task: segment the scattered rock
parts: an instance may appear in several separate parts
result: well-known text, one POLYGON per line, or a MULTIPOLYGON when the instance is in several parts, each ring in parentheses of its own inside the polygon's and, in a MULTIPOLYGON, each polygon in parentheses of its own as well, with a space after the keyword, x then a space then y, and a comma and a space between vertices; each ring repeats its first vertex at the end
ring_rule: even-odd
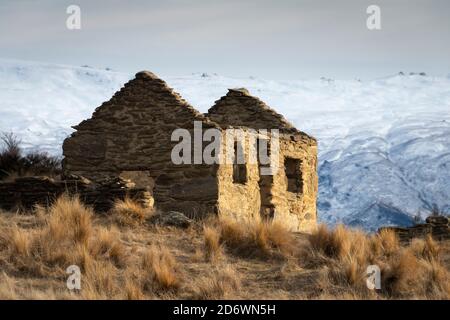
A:
POLYGON ((132 188, 122 179, 118 178, 105 180, 94 183, 87 179, 76 175, 64 176, 64 180, 56 180, 45 176, 27 177, 18 178, 14 181, 10 182, 0 182, 0 209, 11 210, 16 208, 31 209, 37 204, 46 206, 50 206, 58 197, 65 193, 72 195, 78 195, 82 202, 93 207, 98 212, 106 212, 111 209, 115 200, 129 197, 147 207, 153 205, 153 197, 146 189, 138 188, 132 188))
POLYGON ((437 225, 446 225, 449 223, 449 219, 447 217, 443 216, 430 216, 426 218, 426 222, 430 224, 437 225))
POLYGON ((167 212, 163 212, 155 215, 150 218, 150 223, 152 223, 156 225, 167 226, 173 226, 181 228, 186 228, 190 226, 192 224, 193 220, 188 218, 187 216, 182 213, 177 211, 171 211, 167 212))

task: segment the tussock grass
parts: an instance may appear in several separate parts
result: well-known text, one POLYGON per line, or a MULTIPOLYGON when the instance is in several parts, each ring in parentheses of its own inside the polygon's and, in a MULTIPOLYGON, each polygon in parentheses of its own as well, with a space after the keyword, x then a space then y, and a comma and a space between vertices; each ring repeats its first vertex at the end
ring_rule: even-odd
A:
POLYGON ((95 241, 91 241, 89 245, 89 250, 90 254, 94 257, 101 257, 109 259, 118 267, 121 267, 125 265, 127 261, 127 257, 126 248, 124 244, 120 241, 120 233, 114 226, 109 228, 99 227, 96 232, 96 236, 95 241))
POLYGON ((153 245, 144 252, 142 260, 142 268, 146 277, 145 285, 147 289, 168 290, 175 290, 179 288, 180 284, 180 276, 177 270, 178 267, 174 257, 166 247, 158 247, 153 245))
POLYGON ((189 298, 197 300, 206 300, 229 299, 235 297, 236 292, 241 288, 241 280, 239 275, 231 265, 228 264, 220 266, 221 267, 216 266, 210 276, 202 278, 195 288, 193 294, 189 298))
POLYGON ((383 230, 372 239, 373 243, 372 245, 376 248, 376 252, 381 252, 386 255, 389 256, 399 251, 400 245, 398 237, 394 231, 390 230, 383 230))
POLYGON ((1 239, 0 267, 14 274, 19 274, 23 277, 31 278, 46 279, 50 278, 58 280, 62 288, 56 295, 64 297, 70 293, 64 287, 66 275, 65 270, 69 265, 78 265, 83 273, 83 293, 86 298, 105 298, 121 292, 121 287, 116 278, 120 276, 120 268, 125 265, 128 253, 121 241, 119 232, 112 227, 94 226, 92 209, 84 206, 77 197, 61 196, 50 208, 46 209, 41 207, 37 209, 38 214, 34 217, 38 221, 30 227, 23 227, 13 224, 9 226, 3 221, 0 225, 0 232, 6 231, 1 239))
POLYGON ((55 204, 53 204, 49 210, 49 213, 46 220, 47 226, 47 235, 49 240, 56 241, 64 239, 71 239, 76 243, 80 243, 86 245, 93 231, 92 228, 92 218, 94 213, 91 208, 85 207, 77 197, 72 197, 65 195, 56 200, 55 204))
POLYGON ((30 254, 31 243, 30 234, 21 230, 17 225, 13 225, 9 231, 8 236, 7 234, 10 252, 10 257, 17 256, 21 256, 28 257, 30 254))
POLYGON ((122 226, 135 227, 144 224, 147 218, 151 216, 153 210, 144 207, 135 201, 129 198, 125 198, 124 200, 117 200, 114 205, 111 211, 114 219, 118 224, 122 226))
POLYGON ((411 249, 413 253, 416 257, 431 261, 433 259, 437 261, 440 260, 441 250, 439 245, 432 237, 428 235, 425 240, 421 239, 413 239, 411 245, 411 249))
POLYGON ((220 243, 224 245, 229 251, 240 256, 265 258, 270 257, 288 257, 294 255, 296 249, 294 243, 295 241, 292 233, 284 225, 279 222, 266 221, 261 219, 254 219, 240 220, 225 216, 219 218, 214 225, 220 235, 220 243))
POLYGON ((211 219, 185 230, 168 227, 158 227, 142 223, 148 213, 129 201, 121 203, 120 208, 140 212, 120 216, 123 220, 117 218, 117 211, 112 217, 98 216, 75 197, 63 196, 50 207, 37 207, 31 215, 0 212, 0 298, 9 299, 232 299, 240 298, 377 299, 450 299, 449 243, 436 241, 431 238, 415 239, 409 244, 401 244, 392 230, 371 235, 339 225, 332 229, 321 225, 310 235, 292 233, 282 223, 255 219, 242 221, 227 217, 211 219), (81 291, 72 292, 66 288, 66 268, 71 265, 78 265, 82 271, 81 291), (371 291, 366 287, 366 270, 369 265, 378 265, 381 271, 381 290, 371 291))
POLYGON ((412 298, 423 297, 433 299, 450 299, 449 283, 450 284, 449 272, 440 262, 440 252, 438 244, 430 237, 423 240, 416 239, 408 246, 402 247, 395 233, 391 231, 385 230, 377 234, 369 236, 360 231, 339 226, 331 230, 322 225, 309 238, 309 246, 305 248, 301 257, 303 265, 316 268, 322 268, 321 288, 325 291, 330 291, 338 297, 350 293, 353 297, 366 298, 412 298), (366 278, 366 268, 370 265, 378 265, 381 270, 382 289, 378 292, 369 292, 365 284, 366 278))
POLYGON ((222 244, 220 242, 220 231, 218 228, 210 226, 203 226, 203 234, 205 246, 204 251, 206 259, 210 261, 216 261, 222 257, 224 253, 222 244))

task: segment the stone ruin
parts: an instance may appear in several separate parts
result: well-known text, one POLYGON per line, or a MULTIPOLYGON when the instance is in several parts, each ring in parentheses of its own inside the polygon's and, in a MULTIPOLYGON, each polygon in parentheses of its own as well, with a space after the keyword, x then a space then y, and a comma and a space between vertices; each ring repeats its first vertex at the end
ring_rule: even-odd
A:
POLYGON ((427 216, 425 223, 417 224, 411 227, 383 227, 378 231, 387 230, 391 230, 395 232, 398 236, 401 241, 406 242, 410 241, 414 238, 423 238, 429 235, 438 240, 450 240, 450 233, 449 218, 441 215, 433 215, 428 217, 427 216))
POLYGON ((153 199, 146 189, 137 187, 129 181, 119 178, 108 179, 94 183, 89 180, 82 177, 72 176, 65 177, 64 180, 56 179, 43 176, 37 177, 21 177, 9 182, 0 182, 0 208, 6 210, 31 210, 35 205, 48 206, 61 195, 65 194, 78 196, 82 202, 93 207, 96 212, 104 213, 110 210, 115 200, 119 199, 132 198, 143 206, 148 208, 153 206, 153 199))
MULTIPOLYGON (((198 112, 154 74, 145 71, 138 73, 106 102, 96 109, 91 118, 74 127, 76 131, 63 143, 63 176, 89 179, 91 187, 77 185, 78 190, 88 203, 100 203, 93 199, 103 197, 102 203, 110 203, 114 196, 106 190, 107 197, 102 196, 106 186, 99 181, 123 181, 119 198, 130 192, 147 203, 151 203, 162 212, 179 211, 192 218, 215 214, 248 217, 262 216, 282 221, 297 231, 309 231, 316 226, 316 200, 318 189, 317 164, 317 141, 312 137, 298 130, 283 117, 244 89, 232 89, 204 114, 198 112), (177 143, 170 140, 174 129, 182 128, 194 135, 194 121, 201 122, 203 132, 213 127, 222 133, 221 150, 225 148, 225 129, 279 129, 279 170, 273 175, 260 175, 266 165, 260 162, 240 164, 174 164, 171 159, 171 151, 177 143), (126 187, 127 183, 134 186, 126 187)), ((31 186, 28 191, 16 184, 9 187, 16 196, 11 196, 11 204, 20 198, 29 202, 35 201, 31 186)), ((71 182, 63 181, 58 183, 46 181, 48 190, 72 188, 71 182)), ((269 131, 258 138, 269 142, 275 137, 269 131)), ((246 160, 249 156, 249 142, 241 146, 246 160)), ((9 186, 0 186, 0 196, 4 195, 9 186)), ((25 184, 26 180, 17 182, 25 184)))

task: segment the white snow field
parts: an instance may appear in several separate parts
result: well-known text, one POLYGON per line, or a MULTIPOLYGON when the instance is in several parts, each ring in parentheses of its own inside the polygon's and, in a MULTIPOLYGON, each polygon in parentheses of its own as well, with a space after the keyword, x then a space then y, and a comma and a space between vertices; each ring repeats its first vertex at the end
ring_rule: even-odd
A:
MULTIPOLYGON (((245 87, 253 94, 281 113, 301 130, 316 137, 319 142, 319 220, 332 225, 340 222, 372 231, 383 225, 410 225, 416 216, 426 217, 434 206, 446 213, 450 213, 450 77, 431 77, 417 74, 397 75, 369 81, 320 79, 296 81, 273 81, 251 78, 234 78, 199 73, 181 77, 161 77, 197 109, 204 112, 231 87, 245 87)), ((71 126, 90 116, 96 107, 108 98, 134 75, 85 67, 76 67, 0 59, 0 131, 16 133, 22 140, 25 150, 40 149, 59 156, 62 142, 72 131, 71 126)))

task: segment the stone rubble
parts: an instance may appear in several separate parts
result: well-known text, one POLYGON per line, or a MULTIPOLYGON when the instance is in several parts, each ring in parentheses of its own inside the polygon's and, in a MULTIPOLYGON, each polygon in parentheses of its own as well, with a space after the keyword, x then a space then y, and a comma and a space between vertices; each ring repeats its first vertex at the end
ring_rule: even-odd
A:
POLYGON ((146 189, 140 188, 131 188, 126 186, 128 182, 119 178, 100 181, 96 183, 94 183, 82 177, 77 177, 72 175, 64 180, 57 180, 47 177, 42 176, 38 177, 28 177, 18 178, 11 182, 0 182, 0 208, 4 210, 12 210, 21 209, 30 210, 36 205, 50 206, 58 197, 64 194, 73 195, 77 195, 83 203, 92 207, 98 212, 106 212, 110 210, 113 204, 116 199, 124 199, 128 197, 137 201, 147 208, 152 202, 152 196, 146 189))
POLYGON ((401 228, 403 227, 388 227, 380 228, 379 231, 384 230, 393 230, 399 237, 401 241, 409 241, 414 238, 423 238, 430 235, 437 240, 443 240, 450 239, 450 233, 449 218, 442 216, 437 215, 427 217, 425 223, 415 225, 411 227, 401 228))

